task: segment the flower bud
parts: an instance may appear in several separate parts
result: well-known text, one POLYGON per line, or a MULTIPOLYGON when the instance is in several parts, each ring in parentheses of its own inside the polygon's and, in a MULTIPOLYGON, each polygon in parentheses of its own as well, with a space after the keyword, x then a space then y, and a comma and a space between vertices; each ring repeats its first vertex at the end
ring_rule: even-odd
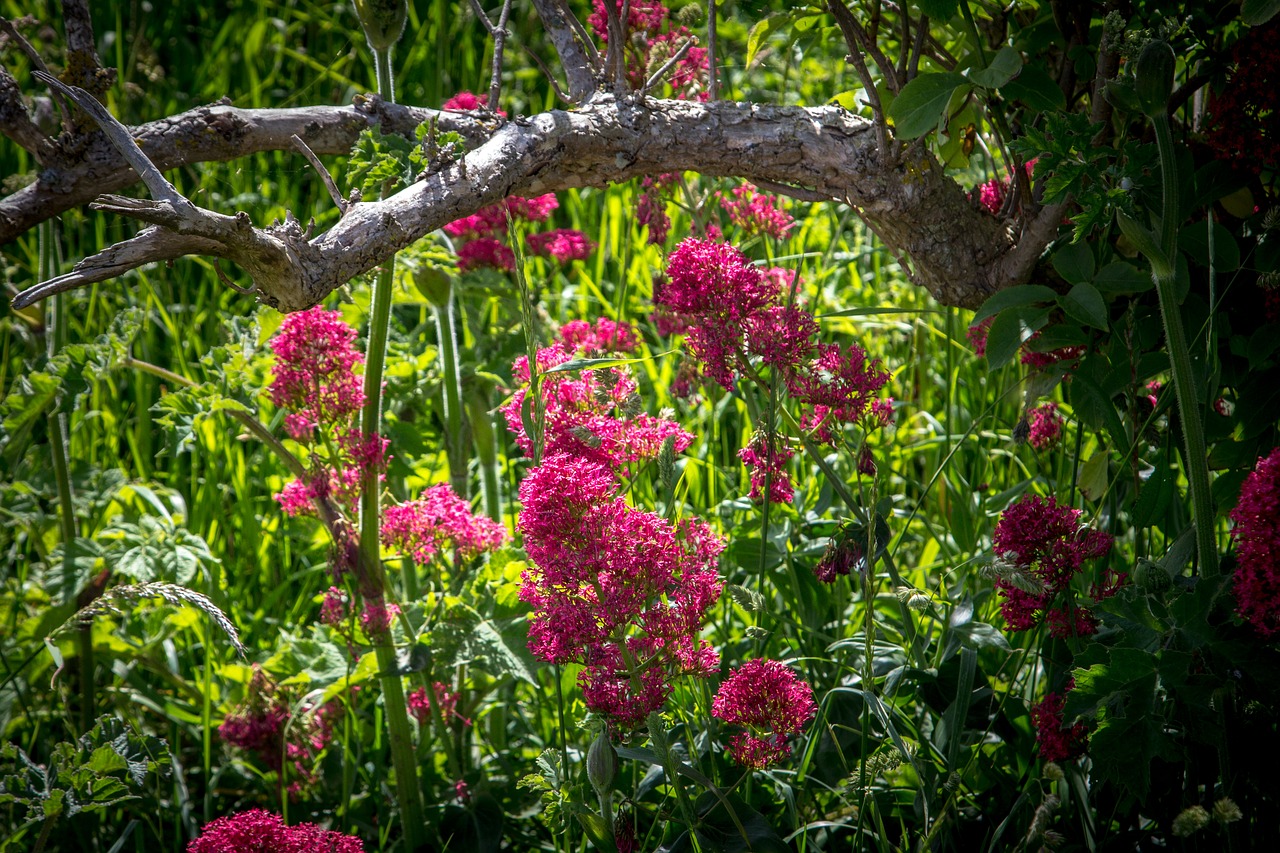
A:
POLYGON ((1164 41, 1151 41, 1144 46, 1136 61, 1134 88, 1140 108, 1145 115, 1152 118, 1165 112, 1171 95, 1176 61, 1171 47, 1164 41))
POLYGON ((413 272, 414 285, 421 295, 432 305, 436 307, 443 307, 447 305, 450 297, 453 285, 453 277, 446 271, 440 267, 432 264, 421 264, 413 272))
POLYGON ((600 793, 608 792, 612 787, 617 771, 618 760, 616 752, 609 738, 607 728, 603 728, 593 741, 588 751, 587 762, 588 777, 593 788, 600 793))
POLYGON ((355 0, 355 8, 371 48, 376 51, 386 51, 397 42, 405 29, 408 8, 407 0, 355 0))

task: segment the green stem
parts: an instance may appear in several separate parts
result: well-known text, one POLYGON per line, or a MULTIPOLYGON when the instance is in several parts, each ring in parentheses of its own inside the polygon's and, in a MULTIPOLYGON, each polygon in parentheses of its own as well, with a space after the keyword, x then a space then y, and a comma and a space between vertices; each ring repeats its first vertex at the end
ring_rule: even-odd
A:
POLYGON ((1167 114, 1161 112, 1153 119, 1161 164, 1163 194, 1160 245, 1163 258, 1151 258, 1152 266, 1172 369, 1175 392, 1184 436, 1187 473, 1192 502, 1199 564, 1203 573, 1213 577, 1218 571, 1216 523, 1210 490, 1206 444, 1199 390, 1194 376, 1188 343, 1175 290, 1178 216, 1178 180, 1175 150, 1167 114))
POLYGON ((467 400, 472 442, 478 462, 481 477, 482 497, 485 514, 495 521, 502 522, 501 482, 493 421, 490 412, 491 406, 484 393, 474 389, 467 400))
POLYGON ((463 498, 467 498, 467 462, 463 432, 463 408, 457 351, 456 314, 454 307, 454 295, 451 289, 443 306, 432 305, 432 313, 437 329, 439 352, 443 369, 443 407, 445 426, 445 449, 449 467, 451 485, 455 493, 463 498))
POLYGON ((650 736, 656 751, 661 759, 667 782, 675 788, 680 809, 691 831, 696 826, 695 812, 681 781, 667 731, 659 713, 655 711, 648 714, 648 724, 650 736))
MULTIPOLYGON (((73 584, 76 573, 68 569, 74 562, 78 533, 74 510, 74 499, 69 470, 69 435, 66 414, 57 410, 49 420, 51 455, 58 498, 59 529, 63 546, 64 576, 73 584)), ((88 624, 78 628, 76 636, 80 699, 80 730, 86 733, 92 726, 95 718, 94 671, 92 625, 88 624)), ((48 355, 52 358, 65 346, 67 339, 65 297, 61 294, 53 296, 46 317, 46 339, 48 355)), ((52 222, 44 222, 39 227, 39 259, 41 280, 48 280, 56 275, 58 267, 52 222)), ((78 589, 68 587, 63 590, 65 602, 77 605, 78 589)))

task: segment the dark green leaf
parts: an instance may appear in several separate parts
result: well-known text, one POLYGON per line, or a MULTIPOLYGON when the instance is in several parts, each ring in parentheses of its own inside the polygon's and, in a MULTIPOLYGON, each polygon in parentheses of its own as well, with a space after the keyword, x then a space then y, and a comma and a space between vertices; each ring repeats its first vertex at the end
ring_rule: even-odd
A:
POLYGON ((928 16, 934 23, 945 24, 958 12, 960 0, 917 0, 916 5, 924 15, 928 16))
POLYGON ((1241 18, 1248 26, 1255 27, 1260 26, 1266 23, 1278 13, 1280 13, 1280 0, 1244 0, 1241 10, 1241 18))
POLYGON ((1149 273, 1140 270, 1128 262, 1122 261, 1115 261, 1108 264, 1098 271, 1093 281, 1094 285, 1101 291, 1107 293, 1137 293, 1146 291, 1154 287, 1154 283, 1149 273))
POLYGON ((1000 92, 1005 98, 1022 102, 1030 110, 1037 113, 1065 109, 1065 99, 1060 88, 1048 73, 1036 65, 1023 66, 1020 75, 1000 87, 1000 92))
POLYGON ((895 136, 904 139, 915 139, 935 129, 939 124, 952 97, 958 89, 970 85, 964 76, 954 72, 934 72, 920 75, 905 86, 894 100, 889 109, 889 116, 895 122, 895 136))
POLYGON ((1085 324, 1105 331, 1109 326, 1107 305, 1102 296, 1094 286, 1086 281, 1081 281, 1073 286, 1071 290, 1061 300, 1062 307, 1069 316, 1085 324))
POLYGON ((1068 283, 1075 284, 1092 281, 1096 268, 1095 260, 1091 250, 1087 244, 1078 242, 1064 245, 1054 251, 1051 261, 1054 268, 1068 283))
POLYGON ((987 68, 971 70, 968 76, 973 82, 986 88, 995 89, 1004 86, 1018 74, 1023 68, 1022 58, 1018 51, 1011 47, 1005 46, 998 50, 987 68))
POLYGON ((1011 361, 1018 350, 1047 320, 1049 309, 1043 308, 1021 307, 1006 310, 997 315, 988 332, 986 347, 986 355, 989 370, 996 370, 1011 361))
POLYGON ((1056 301, 1058 293, 1045 285, 1020 285, 1002 290, 989 297, 977 311, 969 324, 974 325, 991 316, 1010 308, 1056 301))

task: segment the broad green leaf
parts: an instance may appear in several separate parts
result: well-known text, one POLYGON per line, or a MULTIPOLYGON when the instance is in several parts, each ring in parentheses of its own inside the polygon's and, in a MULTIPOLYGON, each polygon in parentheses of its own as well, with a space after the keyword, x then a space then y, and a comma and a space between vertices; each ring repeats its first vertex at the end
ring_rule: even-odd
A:
POLYGON ((1278 13, 1280 13, 1280 0, 1244 0, 1241 10, 1241 19, 1249 26, 1256 27, 1266 23, 1278 13))
POLYGON ((1101 291, 1107 293, 1137 293, 1146 291, 1154 287, 1154 282, 1149 274, 1124 261, 1115 261, 1108 264, 1098 271, 1093 280, 1094 285, 1101 291))
POLYGON ((971 81, 986 88, 995 89, 1002 87, 1015 77, 1023 67, 1021 56, 1018 51, 1011 47, 1005 45, 995 54, 987 68, 971 70, 968 76, 971 81))
POLYGON ((1061 300, 1062 307, 1071 317, 1085 324, 1105 331, 1109 326, 1108 311, 1106 303, 1096 287, 1085 280, 1076 284, 1061 300))
POLYGON ((1010 308, 1056 301, 1058 293, 1045 285, 1020 285, 999 291, 988 298, 973 316, 970 325, 974 325, 991 316, 1010 308))
POLYGON ((937 127, 950 100, 958 89, 969 86, 969 82, 963 75, 953 72, 934 72, 920 75, 905 86, 889 108, 889 116, 894 122, 896 136, 903 139, 916 139, 937 127))
POLYGON ((1064 245, 1054 251, 1051 261, 1054 268, 1067 282, 1074 284, 1091 281, 1095 273, 1096 266, 1093 254, 1088 245, 1082 242, 1064 245))
POLYGON ((746 67, 750 68, 761 46, 770 34, 777 29, 783 18, 776 14, 772 14, 754 24, 748 34, 745 63, 746 67))
POLYGON ((1107 489, 1109 478, 1109 452, 1104 449, 1096 451, 1080 469, 1077 483, 1081 493, 1087 499, 1093 501, 1100 499, 1107 489))
POLYGON ((1001 95, 1008 99, 1023 102, 1031 112, 1048 112, 1065 108, 1065 99, 1060 88, 1048 73, 1036 65, 1023 66, 1020 74, 999 88, 1001 95))
POLYGON ((958 12, 960 0, 918 0, 915 4, 923 14, 927 15, 934 23, 943 24, 950 20, 958 12))
POLYGON ((997 315, 988 332, 986 348, 986 355, 989 370, 996 370, 1011 361, 1018 350, 1031 336, 1045 324, 1049 312, 1048 308, 1020 307, 1006 310, 997 315))

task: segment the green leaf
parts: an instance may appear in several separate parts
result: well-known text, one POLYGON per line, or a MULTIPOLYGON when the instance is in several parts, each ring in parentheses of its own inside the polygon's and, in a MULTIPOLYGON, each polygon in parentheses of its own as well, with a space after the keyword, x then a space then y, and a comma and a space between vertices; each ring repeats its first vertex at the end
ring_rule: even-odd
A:
POLYGON ((1047 320, 1049 309, 1045 308, 1021 307, 1006 310, 997 315, 988 332, 986 350, 988 369, 994 371, 1011 361, 1018 350, 1047 320))
POLYGON ((1094 285, 1101 291, 1107 293, 1135 293, 1144 292, 1154 287, 1154 282, 1149 274, 1124 261, 1114 261, 1100 269, 1093 280, 1094 285))
POLYGON ((937 127, 952 97, 959 88, 970 86, 969 82, 963 75, 953 72, 934 72, 920 75, 905 86, 889 108, 889 115, 895 125, 895 136, 904 139, 919 138, 937 127))
POLYGON ((1054 268, 1067 282, 1074 284, 1091 281, 1095 273, 1096 265, 1093 254, 1088 245, 1082 242, 1066 244, 1057 249, 1053 254, 1051 261, 1054 268))
POLYGON ((1280 11, 1280 0, 1244 0, 1241 10, 1241 17, 1244 23, 1252 27, 1256 27, 1266 23, 1280 11))
POLYGON ((1020 285, 999 291, 988 298, 973 316, 970 325, 975 325, 988 317, 1010 308, 1056 301, 1058 293, 1045 285, 1020 285))
POLYGON ((776 30, 785 19, 776 14, 772 14, 754 24, 748 34, 745 64, 748 68, 752 65, 761 46, 770 34, 776 30))
POLYGON ((1105 331, 1109 328, 1108 309, 1106 303, 1096 287, 1084 280, 1073 286, 1071 290, 1061 299, 1061 305, 1068 315, 1085 324, 1105 331))
POLYGON ((1011 47, 1005 45, 995 54, 990 63, 986 68, 971 70, 968 75, 969 79, 975 83, 986 88, 997 89, 1004 86, 1014 78, 1023 68, 1022 58, 1018 51, 1011 47))
POLYGON ((1095 452, 1081 468, 1078 477, 1077 483, 1081 493, 1089 500, 1094 501, 1098 500, 1106 491, 1109 479, 1109 452, 1103 449, 1095 452))
POLYGON ((1037 113, 1066 109, 1065 99, 1059 86, 1047 72, 1035 65, 1023 66, 1020 74, 999 88, 1001 95, 1008 99, 1022 102, 1030 110, 1037 113))
POLYGON ((960 0, 917 0, 916 6, 935 23, 943 24, 950 20, 958 11, 960 0))

